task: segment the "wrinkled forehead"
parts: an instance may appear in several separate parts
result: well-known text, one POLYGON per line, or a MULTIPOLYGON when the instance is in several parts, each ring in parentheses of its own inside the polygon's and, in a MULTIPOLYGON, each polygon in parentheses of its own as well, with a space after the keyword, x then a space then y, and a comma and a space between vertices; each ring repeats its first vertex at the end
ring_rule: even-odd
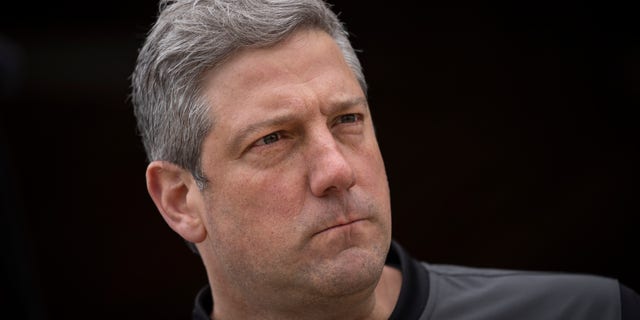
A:
POLYGON ((349 99, 354 97, 340 97, 344 91, 353 90, 353 85, 360 85, 344 59, 341 51, 331 36, 324 32, 316 29, 298 30, 283 41, 271 46, 259 48, 246 48, 237 52, 216 68, 208 72, 203 81, 203 89, 206 98, 214 109, 226 106, 231 103, 236 104, 245 103, 249 100, 262 99, 292 99, 303 94, 300 90, 311 90, 313 94, 327 94, 324 98, 331 99, 335 98, 349 99))
POLYGON ((302 65, 310 67, 310 61, 317 57, 303 56, 299 54, 306 48, 306 52, 323 53, 325 62, 339 61, 344 62, 342 53, 331 36, 322 30, 305 28, 294 32, 282 40, 267 46, 242 48, 235 51, 214 68, 207 71, 203 77, 203 87, 210 88, 219 78, 225 78, 219 84, 235 80, 243 80, 242 86, 250 88, 267 80, 271 77, 271 70, 284 67, 294 70, 302 65))

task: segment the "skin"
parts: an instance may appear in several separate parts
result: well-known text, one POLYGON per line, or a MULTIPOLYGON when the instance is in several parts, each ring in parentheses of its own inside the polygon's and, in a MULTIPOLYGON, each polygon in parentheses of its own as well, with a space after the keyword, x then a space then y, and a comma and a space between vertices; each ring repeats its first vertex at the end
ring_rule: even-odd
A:
POLYGON ((146 171, 149 192, 169 225, 184 238, 196 244, 204 262, 215 301, 212 318, 221 319, 386 319, 393 310, 400 290, 401 276, 398 270, 383 266, 391 239, 391 215, 387 178, 366 99, 362 90, 331 37, 322 31, 305 29, 296 32, 284 41, 272 47, 242 50, 205 76, 204 90, 212 106, 211 114, 214 124, 202 147, 202 168, 210 184, 203 190, 199 190, 190 174, 179 167, 164 161, 153 161, 146 171))

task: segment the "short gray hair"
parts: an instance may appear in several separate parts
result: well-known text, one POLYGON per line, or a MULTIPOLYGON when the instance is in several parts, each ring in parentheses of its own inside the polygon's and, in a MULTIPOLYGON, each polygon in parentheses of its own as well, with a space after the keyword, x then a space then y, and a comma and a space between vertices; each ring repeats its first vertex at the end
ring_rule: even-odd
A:
POLYGON ((205 72, 222 64, 226 58, 243 48, 267 47, 276 44, 298 29, 305 28, 316 28, 327 32, 336 42, 366 95, 366 83, 357 57, 348 39, 348 34, 336 15, 323 0, 161 0, 159 16, 140 51, 132 78, 132 100, 139 130, 149 161, 162 160, 174 163, 191 172, 201 189, 206 187, 206 179, 201 169, 201 144, 216 121, 209 116, 209 105, 204 99, 201 89, 202 78, 205 72))

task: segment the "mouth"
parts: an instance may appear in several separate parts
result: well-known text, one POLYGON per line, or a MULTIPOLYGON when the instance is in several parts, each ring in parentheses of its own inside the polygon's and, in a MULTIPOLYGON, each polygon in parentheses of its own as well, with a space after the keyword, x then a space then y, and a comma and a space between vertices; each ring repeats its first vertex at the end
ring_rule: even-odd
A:
POLYGON ((344 223, 338 223, 326 228, 319 231, 314 234, 314 236, 323 233, 331 231, 349 227, 360 222, 364 221, 366 219, 357 219, 344 223))

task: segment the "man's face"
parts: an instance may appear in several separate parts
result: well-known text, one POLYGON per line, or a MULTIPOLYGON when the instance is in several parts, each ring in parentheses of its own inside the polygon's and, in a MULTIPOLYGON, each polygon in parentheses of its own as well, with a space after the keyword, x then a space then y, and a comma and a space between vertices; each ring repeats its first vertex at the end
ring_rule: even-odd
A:
POLYGON ((371 117, 364 94, 334 41, 324 32, 303 29, 275 47, 243 50, 207 76, 204 90, 212 106, 213 127, 203 144, 203 170, 210 183, 203 193, 206 209, 203 215, 208 237, 198 248, 210 252, 203 257, 215 290, 242 290, 244 294, 261 294, 262 288, 274 294, 337 295, 374 288, 382 270, 391 238, 391 223, 388 185, 383 162, 375 136, 371 117))

